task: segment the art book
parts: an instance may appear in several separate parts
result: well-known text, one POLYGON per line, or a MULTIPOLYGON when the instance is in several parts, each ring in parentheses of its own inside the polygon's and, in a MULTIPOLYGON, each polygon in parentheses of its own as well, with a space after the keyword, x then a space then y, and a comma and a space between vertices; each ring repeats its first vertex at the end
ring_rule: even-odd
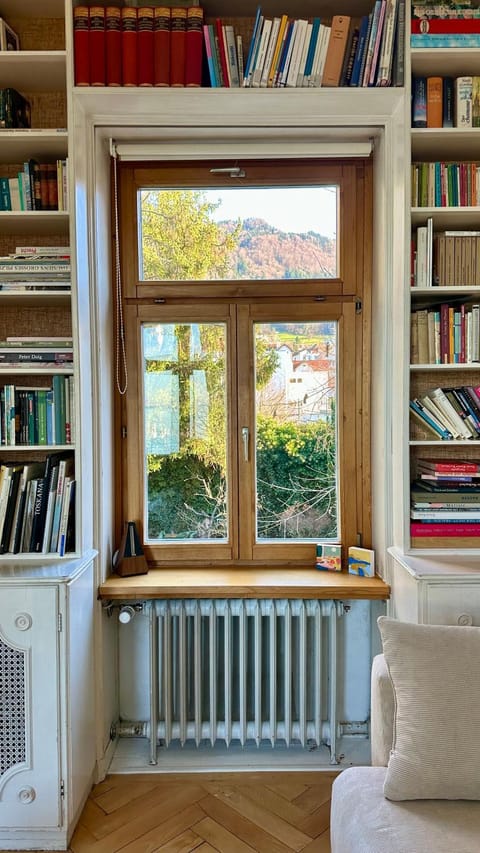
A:
POLYGON ((375 573, 374 556, 374 551, 370 549, 354 546, 348 548, 348 572, 355 575, 369 577, 374 577, 375 573))
POLYGON ((339 572, 342 571, 341 554, 341 545, 317 544, 316 549, 316 568, 322 570, 335 571, 339 572))

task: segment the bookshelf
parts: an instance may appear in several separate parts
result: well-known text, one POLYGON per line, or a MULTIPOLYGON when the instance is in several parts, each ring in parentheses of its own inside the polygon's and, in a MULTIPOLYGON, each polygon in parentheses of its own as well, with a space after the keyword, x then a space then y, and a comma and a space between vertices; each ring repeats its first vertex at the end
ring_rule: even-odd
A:
MULTIPOLYGON (((438 128, 412 128, 410 136, 411 162, 474 162, 478 160, 479 128, 442 127, 438 128)), ((410 481, 418 474, 418 465, 425 459, 437 459, 452 463, 463 461, 480 462, 480 445, 478 437, 461 440, 437 441, 410 420, 409 441, 410 481)), ((413 49, 410 52, 412 76, 427 76, 456 77, 480 74, 480 59, 478 50, 471 48, 462 49, 452 48, 413 49)), ((409 399, 419 397, 434 388, 456 388, 464 386, 478 386, 480 378, 480 363, 417 364, 411 362, 409 372, 409 399)), ((434 232, 453 231, 477 231, 479 226, 480 209, 478 205, 411 207, 410 216, 412 235, 431 218, 434 232)), ((446 304, 453 306, 465 305, 467 310, 480 301, 480 286, 456 281, 455 286, 409 287, 409 303, 411 312, 446 304)), ((480 538, 473 536, 418 536, 406 534, 407 552, 422 554, 436 554, 453 552, 474 553, 480 546, 480 538)), ((410 519, 410 489, 405 515, 410 519)))
MULTIPOLYGON (((14 88, 31 104, 30 128, 4 128, 0 135, 0 175, 12 179, 24 169, 24 163, 32 159, 40 163, 54 164, 68 158, 69 150, 66 43, 67 38, 64 0, 48 0, 42 8, 42 18, 38 18, 38 5, 32 0, 20 4, 7 0, 2 5, 2 14, 20 38, 20 50, 0 52, 0 88, 14 88)), ((61 379, 76 384, 78 379, 76 336, 73 319, 75 309, 71 276, 69 281, 49 290, 41 289, 42 282, 22 289, 0 288, 0 338, 3 342, 10 336, 48 337, 49 334, 74 338, 74 364, 19 367, 15 364, 3 364, 0 368, 0 387, 29 388, 34 401, 61 379)), ((42 246, 48 254, 49 247, 73 245, 71 215, 68 209, 0 210, 0 256, 13 254, 18 246, 42 246)), ((78 450, 73 440, 66 445, 61 437, 38 441, 32 436, 15 437, 15 442, 7 443, 3 428, 0 464, 7 466, 37 463, 43 465, 51 454, 78 450)), ((40 560, 58 560, 60 555, 50 546, 44 552, 29 550, 26 542, 18 553, 4 546, 0 555, 0 565, 14 560, 28 563, 40 560)), ((82 545, 77 533, 74 548, 68 555, 77 556, 82 545)), ((15 414, 18 421, 21 412, 15 403, 15 414)), ((71 405, 78 414, 78 405, 71 405)))

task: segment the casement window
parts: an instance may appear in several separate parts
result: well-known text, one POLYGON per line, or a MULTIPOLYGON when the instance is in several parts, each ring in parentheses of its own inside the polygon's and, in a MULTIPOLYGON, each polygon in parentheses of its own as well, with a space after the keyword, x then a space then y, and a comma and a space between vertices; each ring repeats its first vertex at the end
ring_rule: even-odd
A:
MULTIPOLYGON (((135 519, 140 529, 146 555, 152 564, 313 565, 316 542, 370 545, 369 379, 371 215, 371 166, 369 160, 303 160, 246 161, 231 167, 223 162, 119 163, 118 178, 121 290, 117 287, 116 336, 125 347, 126 386, 117 398, 118 524, 135 519)), ((124 365, 119 353, 116 373, 124 365)))

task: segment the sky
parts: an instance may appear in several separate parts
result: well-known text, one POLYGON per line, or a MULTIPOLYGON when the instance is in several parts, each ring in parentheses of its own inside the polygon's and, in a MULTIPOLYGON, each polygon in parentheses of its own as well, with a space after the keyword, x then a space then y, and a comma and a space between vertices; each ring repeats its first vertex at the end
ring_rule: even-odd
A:
POLYGON ((243 219, 254 217, 263 219, 271 225, 284 231, 300 233, 310 231, 332 238, 336 233, 336 192, 334 187, 304 187, 298 188, 282 187, 255 189, 251 188, 222 190, 218 189, 205 190, 205 195, 210 196, 216 201, 221 200, 221 204, 212 216, 215 221, 243 219))

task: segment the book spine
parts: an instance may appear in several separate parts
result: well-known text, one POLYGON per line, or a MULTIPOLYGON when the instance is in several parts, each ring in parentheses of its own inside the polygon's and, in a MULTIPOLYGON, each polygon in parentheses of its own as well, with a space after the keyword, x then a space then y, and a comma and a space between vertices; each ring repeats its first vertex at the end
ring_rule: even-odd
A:
POLYGON ((480 536, 480 523, 467 524, 459 522, 457 523, 434 523, 412 522, 410 526, 410 530, 411 536, 418 537, 436 536, 437 537, 463 537, 480 536))
POLYGON ((90 86, 90 80, 89 41, 89 10, 87 6, 75 6, 73 10, 73 30, 74 52, 74 76, 75 86, 90 86))
POLYGON ((455 126, 461 128, 472 128, 472 96, 473 80, 472 76, 463 76, 455 79, 455 126))
POLYGON ((218 57, 220 64, 223 83, 223 87, 230 87, 230 79, 229 75, 227 57, 224 44, 222 21, 218 17, 215 21, 215 41, 218 52, 218 57))
POLYGON ((427 80, 425 76, 414 76, 412 80, 412 128, 427 128, 427 80))
POLYGON ((410 38, 411 48, 425 48, 429 49, 436 48, 447 48, 451 47, 464 49, 467 48, 476 48, 480 47, 480 34, 413 34, 410 38))
POLYGON ((411 22, 411 34, 436 34, 457 35, 480 34, 480 18, 453 18, 449 17, 443 18, 418 18, 412 17, 411 22))
POLYGON ((105 10, 105 69, 106 85, 112 87, 117 87, 122 85, 122 60, 121 43, 122 39, 121 30, 121 13, 120 8, 112 6, 107 6, 105 10))
POLYGON ((392 69, 392 84, 396 87, 403 87, 405 76, 405 0, 398 0, 398 8, 397 17, 394 40, 394 45, 392 69))
POLYGON ((122 74, 123 86, 129 87, 136 86, 138 82, 137 69, 137 56, 138 52, 137 37, 137 8, 125 7, 121 9, 122 37, 122 74))
POLYGON ((186 44, 186 26, 187 10, 183 7, 172 7, 171 12, 170 64, 170 85, 173 87, 181 87, 185 86, 185 66, 186 44))
POLYGON ((90 21, 89 46, 90 76, 90 86, 105 86, 106 79, 105 76, 105 7, 101 6, 91 6, 89 11, 90 21))
POLYGON ((170 8, 166 6, 154 7, 153 31, 154 33, 154 85, 158 87, 170 86, 170 31, 171 15, 170 8))
POLYGON ((146 6, 138 7, 137 20, 138 68, 138 85, 142 87, 148 87, 153 86, 154 78, 154 55, 153 32, 153 7, 146 6))
POLYGON ((383 32, 386 9, 386 0, 382 0, 377 27, 373 49, 372 59, 368 81, 368 85, 371 86, 375 85, 377 69, 379 58, 380 48, 383 32))
POLYGON ((186 30, 185 76, 185 87, 200 87, 202 80, 202 60, 203 38, 203 9, 200 7, 188 7, 187 13, 186 30))
POLYGON ((427 78, 426 94, 427 102, 427 128, 440 128, 443 124, 443 81, 441 77, 437 76, 427 78))
POLYGON ((351 20, 349 16, 339 15, 335 15, 332 19, 331 31, 322 79, 322 86, 330 86, 335 87, 339 85, 343 62, 348 36, 349 29, 351 20))

